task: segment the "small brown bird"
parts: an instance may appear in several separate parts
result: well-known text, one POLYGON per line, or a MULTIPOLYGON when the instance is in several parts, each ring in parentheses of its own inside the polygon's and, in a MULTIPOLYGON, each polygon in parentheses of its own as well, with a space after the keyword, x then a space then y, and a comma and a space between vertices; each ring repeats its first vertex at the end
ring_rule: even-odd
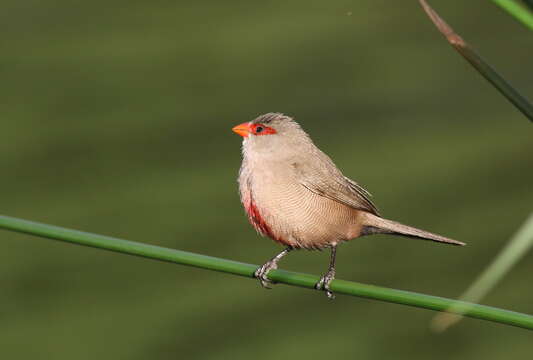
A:
POLYGON ((329 268, 316 285, 317 290, 325 290, 329 299, 334 297, 329 286, 335 275, 335 262, 336 248, 341 242, 372 234, 390 234, 428 240, 455 245, 464 245, 464 243, 382 218, 369 198, 370 194, 354 181, 344 176, 327 155, 317 148, 304 130, 291 117, 278 113, 268 113, 248 122, 235 126, 232 130, 243 137, 243 159, 238 178, 241 201, 250 222, 260 234, 286 246, 284 250, 260 267, 255 273, 262 286, 268 287, 271 282, 267 277, 269 271, 277 268, 278 261, 293 249, 318 249, 331 248, 331 255, 329 268))

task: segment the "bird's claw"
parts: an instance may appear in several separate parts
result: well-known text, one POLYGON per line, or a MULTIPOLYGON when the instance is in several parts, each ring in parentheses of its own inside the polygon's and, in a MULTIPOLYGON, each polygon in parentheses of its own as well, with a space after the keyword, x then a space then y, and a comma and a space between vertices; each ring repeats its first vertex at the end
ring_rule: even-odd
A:
POLYGON ((327 273, 322 276, 320 280, 316 283, 315 288, 318 290, 323 290, 326 292, 326 296, 331 300, 335 299, 335 295, 333 293, 330 289, 330 284, 333 280, 335 277, 335 270, 329 270, 327 273))
POLYGON ((258 278, 260 280, 261 286, 267 289, 271 289, 272 287, 273 281, 268 278, 267 276, 270 271, 274 269, 277 269, 277 265, 276 263, 272 261, 268 261, 257 269, 254 273, 254 277, 258 278))

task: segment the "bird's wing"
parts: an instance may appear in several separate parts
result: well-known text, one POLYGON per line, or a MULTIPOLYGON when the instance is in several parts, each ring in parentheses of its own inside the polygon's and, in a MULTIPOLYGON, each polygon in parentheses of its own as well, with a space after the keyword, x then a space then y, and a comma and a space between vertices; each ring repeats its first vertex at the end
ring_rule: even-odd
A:
POLYGON ((292 165, 297 173, 297 178, 301 185, 314 193, 344 204, 355 209, 366 211, 379 216, 378 210, 370 199, 371 194, 354 181, 344 176, 336 167, 328 157, 323 161, 313 164, 312 166, 298 163, 292 165))

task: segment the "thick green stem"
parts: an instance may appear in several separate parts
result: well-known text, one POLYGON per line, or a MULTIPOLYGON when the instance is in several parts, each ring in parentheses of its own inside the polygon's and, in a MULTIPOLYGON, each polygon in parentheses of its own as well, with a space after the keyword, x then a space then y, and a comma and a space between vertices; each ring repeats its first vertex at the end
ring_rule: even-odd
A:
POLYGON ((512 16, 523 24, 531 30, 533 30, 533 13, 527 8, 519 4, 513 0, 492 0, 493 2, 506 11, 512 16))
MULTIPOLYGON (((0 215, 0 228, 57 240, 133 255, 228 273, 252 278, 257 266, 249 264, 177 250, 69 229, 0 215)), ((452 307, 453 311, 462 312, 467 309, 463 315, 533 330, 533 316, 492 307, 455 301, 450 299, 364 284, 335 279, 331 284, 331 289, 336 293, 357 296, 434 310, 443 311, 452 307)), ((279 270, 275 270, 269 273, 269 278, 276 282, 313 289, 320 277, 312 275, 279 270)))

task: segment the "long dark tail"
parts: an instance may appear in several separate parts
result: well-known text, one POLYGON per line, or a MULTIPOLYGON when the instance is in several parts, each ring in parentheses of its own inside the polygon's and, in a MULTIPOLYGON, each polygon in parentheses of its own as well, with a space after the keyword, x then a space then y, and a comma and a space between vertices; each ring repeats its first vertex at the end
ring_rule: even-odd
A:
POLYGON ((437 242, 463 246, 465 243, 451 239, 416 228, 412 227, 393 221, 385 219, 369 213, 366 213, 361 235, 384 234, 393 234, 408 237, 429 240, 437 242))

